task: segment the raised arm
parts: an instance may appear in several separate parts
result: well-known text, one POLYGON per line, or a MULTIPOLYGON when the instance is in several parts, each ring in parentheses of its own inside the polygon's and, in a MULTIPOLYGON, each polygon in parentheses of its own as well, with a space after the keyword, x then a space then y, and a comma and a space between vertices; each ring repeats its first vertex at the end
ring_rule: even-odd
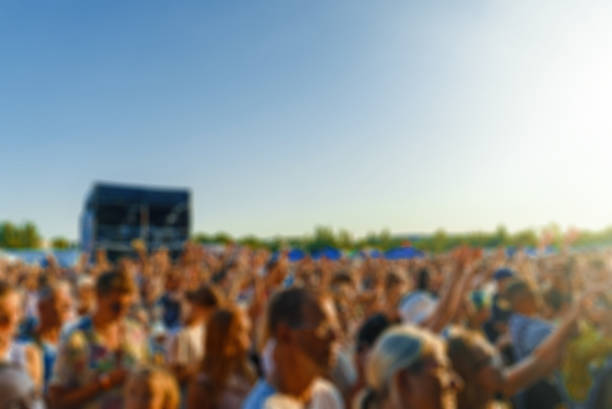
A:
POLYGON ((482 252, 478 249, 474 250, 467 248, 460 248, 454 254, 455 270, 442 295, 437 304, 436 308, 429 318, 424 322, 424 327, 434 332, 438 332, 445 328, 451 321, 459 308, 461 302, 465 297, 468 291, 475 272, 474 262, 480 259, 482 252))
POLYGON ((585 295, 581 301, 575 304, 565 317, 562 322, 551 335, 546 338, 529 356, 518 363, 506 369, 504 373, 504 381, 501 390, 505 396, 512 396, 522 389, 529 386, 537 381, 553 372, 556 367, 560 364, 565 346, 575 331, 578 318, 593 294, 585 295))

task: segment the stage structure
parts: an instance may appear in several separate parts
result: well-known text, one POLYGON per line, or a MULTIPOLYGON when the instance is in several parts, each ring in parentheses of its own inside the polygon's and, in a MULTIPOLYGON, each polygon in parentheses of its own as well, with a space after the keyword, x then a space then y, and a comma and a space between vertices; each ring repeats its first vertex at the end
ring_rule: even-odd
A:
POLYGON ((123 185, 110 183, 96 183, 86 199, 81 221, 81 249, 92 255, 98 249, 105 249, 110 259, 115 260, 121 256, 133 254, 132 242, 137 239, 142 240, 150 251, 165 246, 175 258, 189 237, 191 222, 191 195, 189 189, 173 189, 123 185))

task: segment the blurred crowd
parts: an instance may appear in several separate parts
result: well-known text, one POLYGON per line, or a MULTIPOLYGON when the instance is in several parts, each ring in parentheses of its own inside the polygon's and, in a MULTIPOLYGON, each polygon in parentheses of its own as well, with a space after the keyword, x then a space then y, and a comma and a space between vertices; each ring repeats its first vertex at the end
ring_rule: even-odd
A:
POLYGON ((50 257, 43 267, 0 260, 0 409, 18 408, 157 409, 282 409, 288 408, 335 409, 474 409, 497 408, 536 409, 612 409, 612 252, 605 250, 577 253, 566 251, 534 258, 518 251, 510 256, 504 251, 460 247, 449 253, 393 261, 365 256, 335 260, 304 258, 292 263, 285 252, 276 253, 234 245, 214 248, 188 243, 175 261, 164 248, 149 252, 137 244, 133 256, 110 262, 103 251, 83 256, 77 266, 63 269, 50 257))

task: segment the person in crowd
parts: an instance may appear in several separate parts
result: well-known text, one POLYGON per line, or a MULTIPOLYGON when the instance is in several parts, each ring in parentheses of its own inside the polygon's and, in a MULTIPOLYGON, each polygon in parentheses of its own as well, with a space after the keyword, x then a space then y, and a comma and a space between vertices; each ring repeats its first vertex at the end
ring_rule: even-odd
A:
POLYGON ((173 338, 170 345, 168 361, 180 384, 183 384, 190 380, 197 370, 205 352, 204 346, 202 340, 205 339, 206 324, 213 312, 221 303, 221 297, 217 290, 213 287, 208 285, 204 285, 193 291, 186 293, 186 298, 188 302, 187 306, 183 308, 183 314, 186 315, 184 327, 179 330, 173 338))
POLYGON ((256 380, 256 373, 248 358, 250 343, 250 322, 247 314, 244 310, 236 308, 223 308, 218 310, 213 314, 208 323, 205 339, 206 354, 200 364, 200 370, 189 387, 188 409, 239 409, 256 380))
POLYGON ((466 320, 465 324, 467 328, 477 331, 482 331, 486 322, 490 319, 491 313, 491 296, 484 290, 474 290, 469 295, 469 296, 466 308, 466 320))
POLYGON ((403 323, 420 326, 436 333, 440 332, 457 317, 461 305, 464 301, 470 289, 471 282, 476 272, 477 262, 482 258, 482 252, 473 250, 465 247, 460 247, 453 253, 449 268, 454 271, 440 291, 440 298, 433 297, 429 292, 419 290, 408 293, 401 300, 396 308, 403 323))
MULTIPOLYGON (((116 408, 139 405, 159 407, 155 392, 163 382, 148 365, 154 361, 191 391, 180 407, 311 408, 339 408, 345 400, 347 407, 390 408, 415 406, 417 395, 409 396, 403 383, 431 388, 436 384, 421 372, 381 370, 377 373, 392 373, 391 378, 371 384, 367 368, 381 334, 396 322, 419 326, 418 333, 435 334, 433 343, 446 343, 449 357, 466 384, 458 393, 458 407, 473 409, 496 405, 500 400, 516 409, 547 408, 538 392, 534 400, 524 399, 534 387, 548 380, 551 373, 558 379, 552 386, 570 409, 606 408, 612 363, 610 339, 609 300, 596 298, 576 324, 565 325, 577 299, 591 287, 604 289, 610 282, 612 254, 609 250, 566 252, 528 256, 522 252, 487 252, 465 247, 416 259, 396 260, 365 255, 335 259, 300 258, 282 248, 276 255, 235 244, 208 248, 189 242, 181 256, 172 261, 166 251, 138 251, 129 258, 120 259, 110 281, 106 272, 114 263, 101 252, 94 263, 70 270, 52 261, 38 266, 0 260, 0 280, 6 281, 0 296, 0 361, 20 368, 44 394, 43 379, 48 379, 54 345, 58 345, 56 363, 46 392, 54 408, 116 408), (80 319, 61 330, 72 292, 80 319), (224 302, 202 302, 201 289, 212 288, 224 302), (144 365, 147 375, 130 377, 144 365), (260 380, 251 388, 255 372, 260 380), (249 312, 247 320, 237 306, 249 312)), ((444 405, 437 400, 419 400, 421 406, 444 405)))
POLYGON ((243 404, 243 409, 282 408, 288 405, 299 408, 304 407, 315 409, 323 408, 338 409, 343 407, 343 401, 337 389, 328 381, 324 380, 334 362, 334 345, 337 338, 338 325, 334 314, 333 305, 329 300, 314 292, 304 288, 294 287, 277 292, 269 302, 267 317, 267 330, 269 337, 264 355, 266 377, 257 383, 243 404))
POLYGON ((388 318, 383 314, 379 313, 368 318, 362 325, 357 332, 356 341, 355 355, 354 359, 357 372, 357 379, 348 397, 348 402, 352 402, 349 407, 353 409, 359 409, 362 401, 367 390, 366 385, 365 371, 367 359, 376 341, 379 337, 391 324, 388 318))
POLYGON ((30 378, 34 385, 38 388, 42 388, 42 360, 39 352, 33 345, 17 342, 15 338, 17 334, 22 308, 21 299, 20 295, 14 287, 4 281, 0 281, 0 363, 9 363, 24 371, 30 378))
POLYGON ((391 327, 384 332, 370 353, 366 365, 366 375, 368 386, 368 393, 363 397, 362 408, 391 409, 455 409, 457 392, 461 387, 461 381, 452 370, 443 340, 426 330, 408 325, 391 327))
MULTIPOLYGON (((509 284, 504 293, 503 297, 509 304, 512 312, 508 325, 515 359, 519 363, 523 362, 537 348, 556 330, 554 325, 538 317, 539 306, 537 294, 526 281, 516 280, 509 284)), ((517 405, 519 409, 526 408, 555 408, 563 402, 562 392, 554 380, 542 379, 529 388, 521 392, 517 397, 517 405)))
POLYGON ((534 291, 527 282, 520 280, 515 280, 509 284, 504 292, 503 299, 508 302, 512 313, 508 323, 515 354, 515 358, 519 361, 530 354, 533 349, 544 339, 549 335, 553 328, 553 324, 538 318, 539 307, 537 297, 534 291))
POLYGON ((71 317, 72 311, 72 297, 69 283, 64 281, 60 281, 53 284, 46 286, 39 291, 38 311, 39 321, 34 331, 28 335, 27 340, 33 343, 38 349, 43 359, 43 378, 45 391, 50 380, 57 353, 57 349, 62 331, 65 326, 71 317))
POLYGON ((171 374, 162 368, 145 366, 132 372, 127 379, 125 386, 124 393, 125 409, 179 409, 180 396, 177 382, 171 374))
POLYGON ((510 316, 509 307, 501 300, 501 296, 505 291, 508 285, 514 280, 516 273, 509 268, 504 267, 496 270, 493 275, 493 279, 495 284, 495 292, 492 297, 491 304, 491 314, 489 320, 486 321, 483 328, 489 341, 493 343, 497 342, 499 337, 506 333, 507 322, 510 316))
POLYGON ((77 279, 76 290, 77 317, 83 317, 90 316, 93 312, 95 308, 95 282, 90 275, 82 275, 77 279))
POLYGON ((99 275, 96 285, 96 309, 91 316, 83 318, 67 336, 60 346, 49 387, 49 397, 52 407, 66 409, 72 408, 103 409, 121 408, 123 404, 123 395, 121 389, 129 370, 147 361, 147 336, 140 327, 126 318, 134 299, 135 287, 131 277, 116 271, 110 271, 99 275))
POLYGON ((0 409, 44 409, 45 406, 39 390, 32 381, 30 376, 25 372, 14 365, 5 362, 0 364, 0 409))
POLYGON ((176 269, 172 269, 166 277, 164 292, 158 301, 158 304, 161 308, 163 322, 166 328, 173 332, 177 331, 180 327, 181 323, 182 293, 182 279, 180 271, 176 269))
POLYGON ((465 387, 459 392, 458 409, 486 409, 491 405, 496 397, 511 398, 520 391, 534 384, 549 375, 561 362, 562 354, 573 332, 576 322, 584 310, 584 301, 577 304, 570 310, 562 323, 542 342, 527 356, 519 362, 509 367, 505 367, 499 352, 480 332, 460 327, 455 327, 450 330, 447 340, 448 346, 448 352, 453 367, 466 382, 465 387))

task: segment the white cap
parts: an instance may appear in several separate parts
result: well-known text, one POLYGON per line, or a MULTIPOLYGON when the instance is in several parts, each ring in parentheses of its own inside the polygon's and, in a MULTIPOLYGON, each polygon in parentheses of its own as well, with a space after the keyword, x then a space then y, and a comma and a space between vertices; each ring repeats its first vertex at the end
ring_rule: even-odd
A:
POLYGON ((429 318, 434 311, 438 302, 434 297, 423 291, 415 291, 404 296, 400 302, 398 310, 403 323, 419 325, 429 318))

